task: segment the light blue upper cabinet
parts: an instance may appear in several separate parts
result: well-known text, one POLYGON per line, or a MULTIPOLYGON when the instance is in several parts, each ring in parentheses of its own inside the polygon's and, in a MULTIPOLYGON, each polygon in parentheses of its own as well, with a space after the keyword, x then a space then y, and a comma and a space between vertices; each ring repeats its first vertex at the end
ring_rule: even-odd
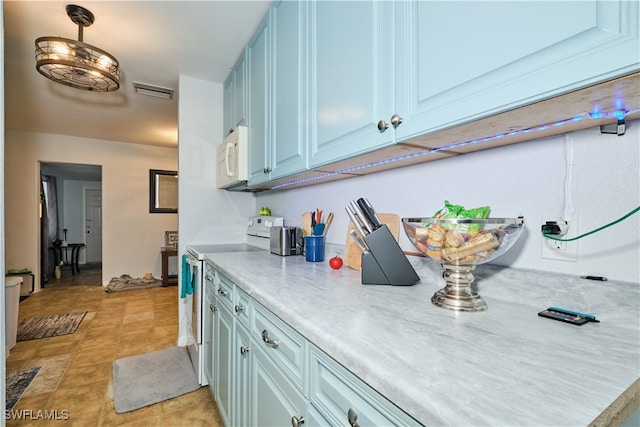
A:
POLYGON ((377 127, 380 120, 388 122, 395 111, 394 44, 394 1, 319 1, 308 3, 310 36, 308 50, 310 63, 306 87, 309 92, 309 166, 313 168, 344 158, 367 152, 394 142, 393 131, 380 132, 377 127))
POLYGON ((246 49, 245 49, 237 61, 226 80, 224 85, 223 102, 223 125, 224 137, 239 125, 245 125, 247 116, 246 101, 247 92, 246 83, 247 85, 246 49))
POLYGON ((247 94, 246 85, 247 80, 246 77, 247 73, 246 58, 246 51, 240 58, 234 69, 234 86, 235 98, 234 113, 236 122, 236 126, 245 124, 247 115, 246 104, 246 98, 247 94))
POLYGON ((235 94, 234 90, 235 86, 233 83, 233 70, 228 77, 224 84, 223 99, 223 136, 226 137, 235 126, 235 118, 233 113, 234 103, 233 99, 235 94))
MULTIPOLYGON (((360 166, 360 162, 379 162, 397 154, 392 145, 404 154, 406 149, 431 148, 430 134, 462 125, 640 71, 640 0, 488 1, 397 0, 391 1, 275 1, 246 48, 245 75, 236 67, 225 87, 225 128, 235 127, 243 113, 249 129, 249 186, 265 187, 279 179, 295 179, 296 174, 332 172, 360 166), (239 98, 242 79, 246 81, 246 98, 239 98)), ((586 101, 564 109, 559 121, 598 110, 586 101)), ((499 125, 501 131, 546 125, 537 117, 528 117, 526 121, 499 125)), ((479 131, 473 138, 491 137, 479 131)))
MULTIPOLYGON (((401 141, 428 132, 446 128, 545 99, 629 73, 640 70, 640 47, 638 39, 639 10, 637 1, 594 0, 590 1, 517 1, 501 2, 479 1, 416 1, 396 3, 397 109, 405 122, 396 131, 397 140, 401 141)), ((514 124, 534 126, 541 123, 514 124)))
POLYGON ((307 166, 306 149, 307 145, 306 124, 303 115, 305 89, 304 84, 305 54, 303 50, 306 37, 304 29, 306 2, 283 1, 274 4, 248 49, 250 61, 249 72, 250 128, 249 133, 251 158, 249 184, 253 185, 293 174, 305 170, 307 166))
POLYGON ((307 165, 306 156, 307 139, 306 135, 307 123, 304 119, 304 97, 306 92, 305 81, 305 58, 304 43, 307 37, 305 31, 305 13, 307 6, 307 2, 291 1, 283 1, 274 4, 271 14, 272 38, 273 42, 272 49, 272 116, 273 128, 271 148, 272 174, 273 179, 289 175, 305 170, 307 165))
POLYGON ((271 112, 269 103, 270 55, 270 37, 269 14, 266 15, 247 47, 247 58, 249 71, 248 76, 248 109, 249 113, 248 122, 249 156, 249 183, 256 183, 264 182, 270 179, 270 175, 266 170, 270 162, 269 154, 270 132, 269 120, 271 112))

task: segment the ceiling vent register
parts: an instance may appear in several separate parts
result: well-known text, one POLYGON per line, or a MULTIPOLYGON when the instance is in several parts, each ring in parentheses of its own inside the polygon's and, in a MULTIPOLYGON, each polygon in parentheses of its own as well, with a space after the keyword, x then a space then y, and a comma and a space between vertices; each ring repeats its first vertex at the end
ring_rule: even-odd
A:
POLYGON ((160 87, 137 82, 133 83, 134 90, 137 94, 155 97, 165 99, 172 99, 174 90, 169 88, 160 87))

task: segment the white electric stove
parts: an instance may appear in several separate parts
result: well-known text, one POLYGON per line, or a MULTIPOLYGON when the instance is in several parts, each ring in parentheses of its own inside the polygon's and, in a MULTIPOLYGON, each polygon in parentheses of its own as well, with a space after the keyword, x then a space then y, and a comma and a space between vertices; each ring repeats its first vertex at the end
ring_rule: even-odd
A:
POLYGON ((203 332, 204 306, 204 261, 206 254, 219 253, 256 251, 270 250, 270 228, 279 226, 283 226, 284 221, 282 217, 258 216, 249 218, 247 228, 247 243, 196 244, 186 246, 187 262, 191 270, 191 274, 194 278, 194 287, 192 297, 191 324, 190 331, 191 336, 187 347, 190 358, 200 384, 204 386, 208 384, 204 371, 204 363, 202 355, 203 332))

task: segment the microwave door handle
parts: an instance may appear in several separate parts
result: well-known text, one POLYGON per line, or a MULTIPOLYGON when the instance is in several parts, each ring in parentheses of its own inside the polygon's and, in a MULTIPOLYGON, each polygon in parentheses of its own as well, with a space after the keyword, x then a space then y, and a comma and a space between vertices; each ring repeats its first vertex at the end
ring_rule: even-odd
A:
POLYGON ((230 149, 233 148, 233 143, 230 142, 226 144, 225 164, 225 165, 227 176, 231 177, 234 175, 233 174, 229 167, 230 163, 230 149))

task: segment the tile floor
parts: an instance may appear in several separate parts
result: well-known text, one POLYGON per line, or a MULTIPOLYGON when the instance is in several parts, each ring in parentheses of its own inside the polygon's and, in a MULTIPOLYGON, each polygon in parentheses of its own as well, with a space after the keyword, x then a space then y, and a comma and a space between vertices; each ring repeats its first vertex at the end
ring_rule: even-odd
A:
POLYGON ((207 386, 194 392, 128 413, 118 414, 114 410, 111 379, 112 362, 119 358, 161 349, 177 344, 177 290, 176 286, 105 293, 101 285, 63 285, 59 282, 46 287, 20 303, 19 318, 28 318, 75 311, 88 312, 75 333, 70 335, 18 342, 7 359, 7 372, 38 366, 42 366, 41 370, 14 408, 14 411, 28 410, 35 415, 39 411, 67 411, 69 419, 56 421, 32 419, 25 420, 7 419, 6 426, 44 426, 48 425, 89 426, 223 426, 207 386))

